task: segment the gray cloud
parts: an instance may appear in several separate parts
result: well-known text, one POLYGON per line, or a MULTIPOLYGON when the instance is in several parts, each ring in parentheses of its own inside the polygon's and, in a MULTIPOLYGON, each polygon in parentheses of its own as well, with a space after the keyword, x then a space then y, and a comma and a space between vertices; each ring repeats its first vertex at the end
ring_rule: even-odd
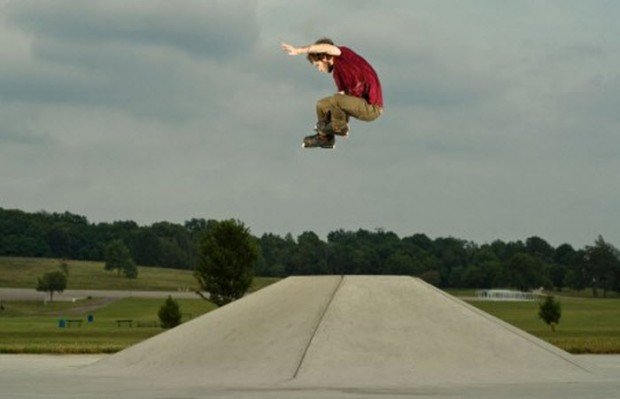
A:
POLYGON ((620 240, 618 226, 620 192, 617 185, 620 91, 617 14, 620 7, 614 3, 562 1, 514 3, 472 0, 448 3, 429 1, 290 3, 277 1, 243 2, 67 2, 13 2, 3 9, 0 27, 0 134, 1 206, 80 212, 95 220, 133 219, 145 224, 161 219, 179 222, 191 217, 241 218, 257 233, 313 230, 322 235, 336 228, 387 228, 403 235, 418 231, 482 241, 497 238, 520 239, 537 234, 556 244, 566 241, 579 245, 592 241, 600 233, 613 242, 620 240), (375 66, 383 82, 386 113, 373 123, 351 122, 351 138, 339 140, 336 151, 304 151, 299 148, 300 139, 312 130, 315 100, 334 92, 332 77, 318 73, 301 57, 291 57, 280 51, 280 41, 306 44, 327 35, 359 52, 375 66))
POLYGON ((205 57, 225 57, 249 50, 256 42, 259 31, 255 15, 255 3, 246 1, 179 1, 173 2, 159 1, 137 2, 129 3, 118 0, 102 2, 87 2, 71 0, 62 0, 51 2, 25 1, 11 3, 6 9, 8 22, 19 28, 43 37, 95 46, 111 42, 118 42, 170 47, 194 56, 205 57))
POLYGON ((0 68, 0 97, 8 102, 63 103, 83 105, 117 107, 137 115, 181 120, 200 115, 204 107, 218 108, 216 97, 206 103, 204 93, 231 93, 240 89, 224 75, 231 75, 229 60, 250 53, 258 38, 258 27, 253 2, 146 2, 129 5, 125 2, 88 3, 72 1, 50 3, 28 2, 11 3, 7 8, 6 18, 10 25, 32 35, 30 47, 34 62, 28 66, 22 63, 8 64, 0 68))

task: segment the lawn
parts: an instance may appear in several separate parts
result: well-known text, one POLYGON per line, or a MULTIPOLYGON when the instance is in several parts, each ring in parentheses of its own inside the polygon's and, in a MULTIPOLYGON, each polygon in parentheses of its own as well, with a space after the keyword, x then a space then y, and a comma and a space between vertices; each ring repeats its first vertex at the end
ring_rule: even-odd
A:
POLYGON ((620 353, 620 299, 599 299, 568 297, 560 298, 562 309, 562 316, 555 333, 538 317, 538 302, 517 302, 471 301, 469 303, 507 322, 571 353, 620 353))
MULTIPOLYGON (((68 289, 126 290, 147 290, 166 291, 193 290, 199 288, 191 270, 185 270, 138 266, 139 274, 137 279, 131 280, 118 275, 114 272, 105 271, 103 262, 80 261, 69 260, 65 261, 69 266, 68 289)), ((37 280, 46 272, 59 270, 60 259, 0 257, 0 287, 21 288, 36 288, 37 280)), ((256 277, 250 291, 255 291, 280 279, 274 278, 266 278, 256 277)))
MULTIPOLYGON (((61 302, 44 304, 40 302, 4 302, 5 310, 0 313, 0 353, 113 353, 164 331, 158 324, 157 312, 165 299, 126 298, 109 303, 98 309, 91 311, 84 309, 100 307, 105 299, 87 299, 73 303, 61 302), (83 320, 82 327, 59 328, 59 319, 83 320), (127 319, 133 320, 133 326, 118 327, 116 320, 127 319), (92 323, 87 323, 87 317, 91 313, 95 319, 92 323), (138 327, 138 322, 150 325, 147 327, 138 327)), ((178 299, 178 303, 184 316, 184 321, 197 317, 216 308, 214 304, 201 299, 178 299)))
MULTIPOLYGON (((74 303, 3 302, 4 310, 0 311, 0 352, 45 353, 108 353, 117 351, 162 332, 160 327, 136 327, 137 322, 156 322, 158 310, 164 299, 150 299, 128 298, 111 302, 107 299, 95 298, 78 301, 74 303), (94 323, 83 322, 82 327, 58 328, 58 319, 85 319, 89 313, 94 315, 94 323), (134 319, 134 327, 118 327, 116 322, 120 319, 134 319)), ((591 298, 591 291, 567 292, 560 293, 563 312, 557 331, 553 333, 547 325, 538 318, 538 302, 500 302, 470 301, 471 304, 511 324, 572 353, 620 353, 620 299, 616 294, 613 298, 599 299, 591 298)), ((69 261, 69 289, 169 290, 174 291, 198 288, 191 271, 149 267, 139 267, 139 277, 130 284, 127 279, 105 271, 102 262, 69 261)), ((58 270, 59 260, 55 259, 10 258, 0 257, 0 287, 25 288, 34 288, 37 278, 47 271, 58 270)), ((215 308, 215 305, 201 299, 180 299, 179 303, 186 319, 200 315, 215 308)), ((250 291, 254 291, 280 280, 275 278, 255 278, 250 291)), ((475 290, 449 290, 452 295, 471 297, 475 295, 475 290)))
MULTIPOLYGON (((96 298, 82 300, 75 303, 61 302, 44 304, 40 302, 4 302, 5 310, 0 313, 0 353, 112 353, 162 332, 160 327, 137 327, 138 322, 157 322, 157 312, 164 299, 128 298, 109 303, 103 303, 106 299, 96 298), (58 320, 62 319, 84 319, 82 327, 58 328, 58 320), (118 327, 116 321, 120 319, 130 319, 134 321, 133 327, 118 327), (94 322, 90 324, 86 322, 87 314, 94 315, 94 322), (87 308, 99 308, 91 312, 87 308)), ((471 304, 511 324, 572 353, 620 353, 620 299, 562 298, 563 314, 555 334, 537 316, 538 302, 496 302, 470 301, 471 304)), ((215 305, 201 299, 179 299, 179 304, 185 320, 196 317, 214 309, 215 305)))
MULTIPOLYGON (((78 300, 74 303, 60 302, 49 303, 1 301, 4 310, 0 310, 0 353, 108 353, 115 352, 162 332, 160 327, 137 327, 138 321, 142 324, 158 323, 157 311, 165 299, 150 299, 128 298, 115 301, 101 298, 78 300), (59 319, 83 319, 82 327, 59 328, 59 319), (120 319, 130 319, 134 321, 133 327, 118 327, 116 321, 120 319), (94 316, 94 323, 86 323, 88 313, 94 316)), ((104 271, 104 262, 96 262, 67 260, 69 272, 67 289, 184 291, 198 289, 198 284, 190 270, 183 270, 140 266, 138 278, 131 281, 113 272, 104 271)), ((46 272, 59 270, 60 259, 0 257, 0 287, 17 288, 34 288, 38 278, 46 272)), ((215 308, 213 304, 202 299, 178 299, 185 320, 200 315, 215 308)), ((278 278, 267 278, 255 277, 249 291, 253 292, 278 281, 278 278)))

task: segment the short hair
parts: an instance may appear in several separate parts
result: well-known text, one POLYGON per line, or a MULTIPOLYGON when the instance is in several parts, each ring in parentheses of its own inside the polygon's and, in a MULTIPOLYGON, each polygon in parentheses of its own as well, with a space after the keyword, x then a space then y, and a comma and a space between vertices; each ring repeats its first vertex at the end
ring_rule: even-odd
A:
POLYGON ((334 43, 330 38, 324 37, 319 39, 313 44, 327 44, 334 45, 334 43))
MULTIPOLYGON (((308 53, 306 57, 309 62, 312 63, 323 59, 327 57, 331 57, 332 56, 326 53, 308 53)), ((324 37, 319 39, 313 44, 325 44, 334 45, 334 43, 330 38, 324 37)))

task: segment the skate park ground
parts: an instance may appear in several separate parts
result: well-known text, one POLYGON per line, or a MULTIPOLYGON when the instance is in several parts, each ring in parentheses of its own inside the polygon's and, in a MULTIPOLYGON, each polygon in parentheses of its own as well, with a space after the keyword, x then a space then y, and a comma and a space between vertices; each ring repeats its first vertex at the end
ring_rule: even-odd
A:
POLYGON ((161 399, 235 398, 246 399, 281 398, 316 399, 330 398, 357 399, 368 398, 399 399, 408 397, 440 399, 449 398, 500 398, 511 399, 534 398, 557 399, 611 399, 620 397, 620 355, 580 355, 576 357, 596 370, 596 377, 593 381, 576 383, 456 384, 421 385, 416 387, 349 387, 251 387, 203 387, 198 380, 195 384, 177 383, 172 375, 163 380, 123 378, 119 377, 86 379, 74 375, 75 370, 112 355, 0 355, 0 396, 4 399, 56 398, 112 399, 161 399))
POLYGON ((571 355, 554 347, 414 278, 390 276, 324 276, 290 278, 113 355, 0 355, 0 398, 278 398, 522 398, 620 398, 620 355, 571 355))

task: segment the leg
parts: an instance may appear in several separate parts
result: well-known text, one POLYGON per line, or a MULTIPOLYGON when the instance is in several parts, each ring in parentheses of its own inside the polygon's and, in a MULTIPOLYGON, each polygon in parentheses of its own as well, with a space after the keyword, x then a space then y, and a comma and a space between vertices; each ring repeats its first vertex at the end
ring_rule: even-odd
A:
POLYGON ((340 132, 346 130, 348 121, 350 116, 365 121, 371 121, 377 118, 380 114, 380 110, 378 107, 368 104, 365 99, 358 97, 341 94, 335 94, 335 95, 322 99, 317 102, 317 115, 319 122, 331 122, 334 132, 340 132))
POLYGON ((317 121, 325 124, 331 121, 331 97, 327 97, 318 101, 316 105, 317 121))

